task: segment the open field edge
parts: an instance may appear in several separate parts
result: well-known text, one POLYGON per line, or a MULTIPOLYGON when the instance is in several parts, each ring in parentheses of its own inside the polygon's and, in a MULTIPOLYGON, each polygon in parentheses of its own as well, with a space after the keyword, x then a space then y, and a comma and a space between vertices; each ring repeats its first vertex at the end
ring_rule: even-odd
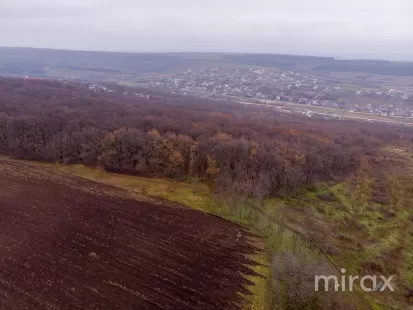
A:
MULTIPOLYGON (((35 162, 30 162, 12 159, 15 161, 19 161, 47 169, 55 170, 89 180, 123 189, 136 193, 137 195, 136 199, 140 199, 145 200, 145 196, 164 199, 173 202, 179 203, 193 209, 218 216, 237 223, 260 235, 260 232, 235 217, 228 214, 222 209, 214 207, 208 187, 204 184, 196 183, 176 182, 171 180, 158 178, 147 178, 110 173, 102 170, 81 165, 63 165, 51 163, 35 162)), ((251 265, 251 269, 261 275, 261 277, 253 276, 247 276, 248 280, 255 283, 247 288, 252 293, 247 296, 243 296, 245 303, 243 307, 244 310, 266 310, 271 308, 271 253, 266 243, 261 240, 250 240, 257 246, 264 251, 250 256, 249 258, 257 263, 256 267, 251 265)), ((0 156, 0 159, 11 159, 5 156, 0 156)))

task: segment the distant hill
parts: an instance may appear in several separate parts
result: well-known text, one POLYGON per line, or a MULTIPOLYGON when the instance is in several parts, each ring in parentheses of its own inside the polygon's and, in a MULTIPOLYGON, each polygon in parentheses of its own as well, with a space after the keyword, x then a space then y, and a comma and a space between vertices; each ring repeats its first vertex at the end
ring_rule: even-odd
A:
POLYGON ((19 48, 0 48, 0 74, 7 75, 24 75, 51 76, 78 73, 86 78, 97 74, 99 79, 99 74, 138 74, 144 72, 163 72, 180 66, 186 61, 184 57, 180 55, 168 54, 128 53, 73 51, 45 49, 19 48))
POLYGON ((237 63, 244 63, 252 65, 270 66, 286 70, 298 70, 302 69, 327 72, 357 72, 397 76, 413 76, 413 63, 409 62, 398 62, 374 60, 349 60, 333 58, 308 56, 279 55, 261 54, 246 54, 244 55, 224 55, 223 58, 237 63))
POLYGON ((241 68, 247 66, 259 66, 290 70, 306 71, 315 74, 333 72, 350 72, 378 74, 396 76, 413 76, 413 63, 369 60, 340 60, 335 58, 307 56, 281 55, 271 54, 231 54, 209 53, 134 53, 77 51, 27 48, 10 48, 0 47, 0 75, 51 77, 56 78, 60 77, 90 80, 131 81, 140 75, 153 76, 184 70, 196 65, 213 66, 237 66, 241 68))

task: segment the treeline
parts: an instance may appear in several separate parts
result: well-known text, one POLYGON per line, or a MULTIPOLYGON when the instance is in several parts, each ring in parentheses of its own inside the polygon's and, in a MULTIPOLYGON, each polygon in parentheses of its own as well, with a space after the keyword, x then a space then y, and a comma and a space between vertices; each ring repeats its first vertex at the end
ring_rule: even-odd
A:
POLYGON ((281 189, 287 189, 320 180, 340 177, 356 170, 361 157, 373 155, 382 144, 411 141, 411 131, 407 128, 349 122, 301 119, 276 115, 270 108, 248 107, 239 104, 175 95, 151 94, 150 100, 139 99, 132 90, 116 86, 113 93, 96 92, 83 85, 53 81, 0 78, 0 152, 17 158, 73 164, 78 163, 102 168, 108 171, 147 176, 162 176, 180 179, 207 181, 217 189, 234 191, 243 195, 263 197, 273 195, 281 189))

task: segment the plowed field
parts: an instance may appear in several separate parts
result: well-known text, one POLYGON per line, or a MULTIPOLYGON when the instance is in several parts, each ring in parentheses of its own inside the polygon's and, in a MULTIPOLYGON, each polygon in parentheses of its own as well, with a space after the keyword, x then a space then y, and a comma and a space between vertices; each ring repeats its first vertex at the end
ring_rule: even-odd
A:
POLYGON ((243 302, 239 293, 247 293, 245 275, 253 273, 248 267, 252 262, 245 258, 257 250, 249 242, 251 235, 241 227, 217 217, 164 202, 137 201, 129 192, 65 174, 12 160, 0 159, 0 309, 215 309, 239 309, 243 302))

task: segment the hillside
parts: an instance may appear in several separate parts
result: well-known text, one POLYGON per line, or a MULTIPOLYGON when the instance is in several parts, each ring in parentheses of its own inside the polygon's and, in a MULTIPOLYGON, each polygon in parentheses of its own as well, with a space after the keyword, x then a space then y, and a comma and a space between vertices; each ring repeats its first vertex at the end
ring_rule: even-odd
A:
POLYGON ((132 191, 145 197, 149 195, 167 199, 238 222, 263 237, 267 251, 273 255, 271 285, 273 294, 269 300, 274 306, 295 309, 407 309, 412 299, 411 219, 412 131, 412 127, 310 118, 281 115, 271 107, 247 106, 235 103, 159 92, 108 84, 104 88, 86 83, 4 78, 0 80, 0 153, 15 158, 32 160, 38 165, 132 191), (342 267, 350 274, 397 275, 397 288, 395 292, 364 293, 359 288, 353 293, 319 294, 314 292, 314 275, 324 272, 339 274, 342 267))
POLYGON ((411 128, 333 121, 318 119, 311 120, 297 117, 281 117, 269 107, 248 107, 236 104, 184 96, 150 95, 149 99, 135 96, 133 89, 119 88, 111 93, 92 90, 85 85, 42 80, 0 79, 0 151, 4 154, 20 158, 63 163, 80 163, 90 166, 100 167, 108 171, 145 176, 164 176, 178 179, 209 180, 216 188, 251 197, 270 197, 282 189, 291 189, 303 185, 309 185, 318 180, 339 178, 357 169, 362 156, 372 156, 388 142, 403 144, 410 136, 411 128))

